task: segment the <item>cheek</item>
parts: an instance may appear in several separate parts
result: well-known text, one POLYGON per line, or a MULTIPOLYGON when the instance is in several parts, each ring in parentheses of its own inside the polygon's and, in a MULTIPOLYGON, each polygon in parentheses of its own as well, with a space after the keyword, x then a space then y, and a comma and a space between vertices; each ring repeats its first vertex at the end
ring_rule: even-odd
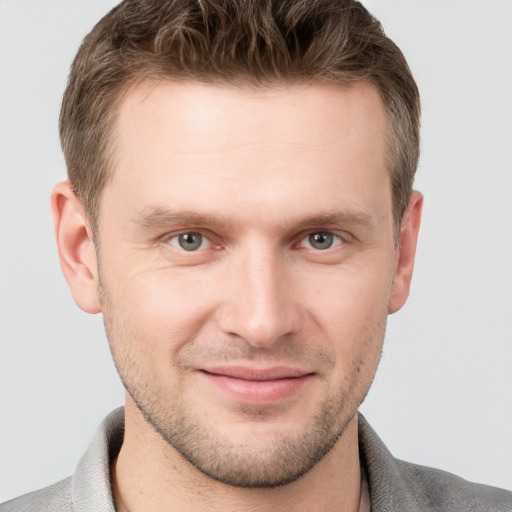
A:
POLYGON ((345 270, 336 272, 328 281, 330 286, 324 286, 322 290, 316 290, 312 297, 309 311, 312 319, 311 325, 320 326, 324 339, 328 342, 335 357, 339 378, 346 379, 356 374, 373 375, 381 353, 386 323, 391 286, 391 273, 372 271, 352 271, 345 270))
MULTIPOLYGON (((338 332, 343 332, 351 338, 357 337, 365 325, 370 325, 387 314, 387 309, 391 294, 392 272, 376 265, 373 269, 370 265, 363 269, 359 268, 339 268, 332 271, 322 279, 320 284, 318 278, 310 283, 308 295, 309 309, 317 319, 321 323, 327 328, 331 328, 338 332)), ((306 288, 303 288, 303 296, 306 296, 306 288)))
POLYGON ((215 306, 215 295, 205 279, 201 279, 192 272, 180 270, 149 270, 133 267, 128 272, 119 267, 108 274, 108 279, 102 279, 103 288, 108 292, 109 302, 116 307, 108 313, 114 316, 117 324, 123 323, 125 331, 129 331, 133 339, 155 352, 175 350, 194 339, 200 326, 208 319, 215 306))

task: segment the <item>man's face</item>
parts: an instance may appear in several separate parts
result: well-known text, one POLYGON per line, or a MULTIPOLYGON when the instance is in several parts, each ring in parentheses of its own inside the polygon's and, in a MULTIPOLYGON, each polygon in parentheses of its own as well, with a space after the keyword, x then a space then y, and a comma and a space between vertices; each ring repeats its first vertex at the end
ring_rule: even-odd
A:
POLYGON ((390 179, 385 163, 386 119, 380 96, 372 86, 361 83, 348 87, 321 85, 246 90, 189 83, 145 83, 129 91, 121 106, 116 135, 119 155, 112 181, 106 186, 101 204, 99 238, 99 271, 101 306, 115 362, 126 388, 146 419, 170 444, 209 477, 237 486, 272 486, 295 480, 324 456, 352 418, 368 390, 379 360, 392 291, 396 254, 393 237, 390 179))

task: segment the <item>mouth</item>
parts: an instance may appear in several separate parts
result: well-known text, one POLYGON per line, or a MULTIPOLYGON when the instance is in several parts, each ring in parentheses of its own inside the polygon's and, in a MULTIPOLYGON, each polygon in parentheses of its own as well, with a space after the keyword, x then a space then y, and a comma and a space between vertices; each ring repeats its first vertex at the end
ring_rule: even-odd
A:
POLYGON ((199 371, 221 392, 228 395, 238 401, 260 405, 278 402, 294 396, 315 374, 297 368, 289 367, 275 367, 262 369, 238 366, 221 366, 223 367, 204 368, 199 371))

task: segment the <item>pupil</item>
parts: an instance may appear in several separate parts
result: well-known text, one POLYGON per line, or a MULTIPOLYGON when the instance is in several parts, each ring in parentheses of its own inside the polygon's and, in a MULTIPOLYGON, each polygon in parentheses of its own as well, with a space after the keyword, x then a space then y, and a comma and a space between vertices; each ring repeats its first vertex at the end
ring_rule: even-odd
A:
POLYGON ((195 233, 185 233, 179 236, 179 243, 182 248, 186 250, 194 250, 200 247, 202 240, 202 235, 195 233))
POLYGON ((330 248, 333 242, 333 235, 329 233, 317 233, 310 235, 309 239, 312 246, 317 249, 326 249, 330 248))

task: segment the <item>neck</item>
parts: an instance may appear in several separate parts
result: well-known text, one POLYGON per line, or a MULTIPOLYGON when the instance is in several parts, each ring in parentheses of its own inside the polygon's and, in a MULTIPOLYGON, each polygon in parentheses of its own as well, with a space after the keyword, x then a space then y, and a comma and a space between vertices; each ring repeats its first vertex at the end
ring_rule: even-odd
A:
POLYGON ((280 487, 267 489, 250 489, 233 487, 216 481, 204 475, 188 462, 171 446, 162 439, 144 419, 133 402, 128 399, 126 404, 125 437, 119 455, 112 465, 112 485, 117 512, 134 512, 174 510, 199 512, 217 510, 225 512, 262 512, 279 510, 285 512, 303 512, 315 510, 343 512, 358 512, 361 492, 357 429, 357 415, 352 419, 330 452, 308 472, 296 481, 280 487))

